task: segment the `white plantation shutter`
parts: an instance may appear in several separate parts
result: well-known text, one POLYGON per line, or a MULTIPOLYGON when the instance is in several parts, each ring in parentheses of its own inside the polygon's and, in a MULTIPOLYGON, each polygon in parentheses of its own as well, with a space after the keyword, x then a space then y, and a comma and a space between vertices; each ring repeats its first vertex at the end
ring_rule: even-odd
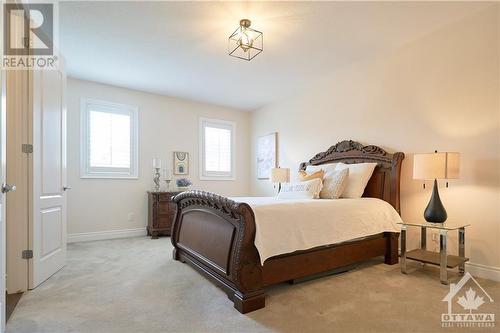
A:
POLYGON ((216 128, 212 127, 205 127, 205 168, 207 171, 218 172, 231 172, 231 131, 227 129, 216 128))
POLYGON ((117 178, 137 178, 137 160, 138 156, 137 133, 137 108, 135 107, 93 100, 86 100, 82 102, 82 177, 117 178))
POLYGON ((201 118, 200 123, 200 179, 234 179, 234 138, 235 126, 233 122, 201 118))
POLYGON ((130 168, 130 154, 131 150, 130 129, 130 116, 96 111, 90 111, 90 141, 90 167, 105 167, 130 168))

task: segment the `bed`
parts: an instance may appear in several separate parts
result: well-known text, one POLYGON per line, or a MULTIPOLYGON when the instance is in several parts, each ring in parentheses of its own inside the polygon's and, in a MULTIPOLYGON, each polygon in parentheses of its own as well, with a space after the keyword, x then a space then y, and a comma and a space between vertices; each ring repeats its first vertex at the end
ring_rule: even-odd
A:
MULTIPOLYGON (((259 242, 259 234, 263 228, 259 221, 259 233, 256 233, 256 215, 252 207, 262 216, 262 209, 272 207, 272 202, 254 202, 260 199, 244 198, 232 199, 208 192, 200 191, 187 191, 176 195, 172 200, 178 205, 171 238, 174 247, 173 258, 192 266, 225 291, 237 310, 243 314, 265 307, 265 287, 282 282, 295 280, 315 274, 343 267, 375 257, 384 256, 384 262, 391 265, 398 263, 398 231, 394 228, 383 229, 387 231, 366 234, 362 237, 335 238, 332 242, 300 250, 295 250, 294 245, 285 254, 279 246, 277 252, 264 250, 259 242), (261 256, 257 247, 263 252, 261 256)), ((377 165, 365 189, 361 202, 366 203, 376 202, 391 206, 391 210, 400 214, 400 172, 404 154, 399 152, 391 154, 379 147, 372 145, 365 146, 355 141, 342 141, 300 165, 300 170, 305 170, 308 165, 318 165, 336 162, 353 163, 376 162, 377 165)), ((314 200, 313 210, 324 210, 324 216, 333 205, 322 200, 314 200)), ((271 227, 273 235, 283 230, 285 224, 271 227)), ((334 200, 346 206, 351 199, 334 200)), ((367 208, 358 208, 357 214, 366 214, 367 208)), ((358 216, 357 220, 362 220, 364 216, 358 216)), ((306 202, 297 204, 310 205, 306 202)), ((267 240, 267 246, 272 243, 267 240)))

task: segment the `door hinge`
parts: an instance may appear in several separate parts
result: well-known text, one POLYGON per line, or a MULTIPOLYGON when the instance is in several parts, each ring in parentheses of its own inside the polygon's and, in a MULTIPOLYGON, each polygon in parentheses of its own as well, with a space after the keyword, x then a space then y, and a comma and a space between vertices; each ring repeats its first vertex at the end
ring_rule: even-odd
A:
POLYGON ((22 151, 23 153, 27 153, 28 154, 33 153, 33 145, 31 144, 22 144, 22 151))
POLYGON ((23 250, 22 253, 22 259, 32 259, 33 257, 33 251, 31 250, 23 250))
POLYGON ((29 37, 23 37, 23 42, 24 46, 26 49, 30 49, 30 46, 31 42, 29 37))

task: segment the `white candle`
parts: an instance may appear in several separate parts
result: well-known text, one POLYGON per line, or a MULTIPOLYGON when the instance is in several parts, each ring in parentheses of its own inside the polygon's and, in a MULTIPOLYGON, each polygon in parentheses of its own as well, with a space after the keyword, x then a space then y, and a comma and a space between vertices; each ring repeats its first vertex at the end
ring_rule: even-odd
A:
POLYGON ((161 168, 161 159, 157 158, 153 158, 153 168, 161 168))
POLYGON ((164 175, 165 180, 171 180, 172 176, 171 170, 167 168, 164 168, 164 173, 163 177, 164 175))

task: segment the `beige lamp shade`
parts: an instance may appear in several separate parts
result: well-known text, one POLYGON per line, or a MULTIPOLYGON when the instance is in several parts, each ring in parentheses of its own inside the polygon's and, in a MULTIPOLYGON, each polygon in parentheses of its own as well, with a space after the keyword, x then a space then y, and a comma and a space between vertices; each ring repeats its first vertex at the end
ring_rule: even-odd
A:
POLYGON ((455 179, 459 178, 460 158, 460 154, 455 152, 437 152, 433 153, 423 153, 414 155, 413 176, 414 179, 455 179))
POLYGON ((284 183, 289 182, 290 174, 290 169, 288 168, 272 168, 271 171, 271 182, 276 183, 284 183))

